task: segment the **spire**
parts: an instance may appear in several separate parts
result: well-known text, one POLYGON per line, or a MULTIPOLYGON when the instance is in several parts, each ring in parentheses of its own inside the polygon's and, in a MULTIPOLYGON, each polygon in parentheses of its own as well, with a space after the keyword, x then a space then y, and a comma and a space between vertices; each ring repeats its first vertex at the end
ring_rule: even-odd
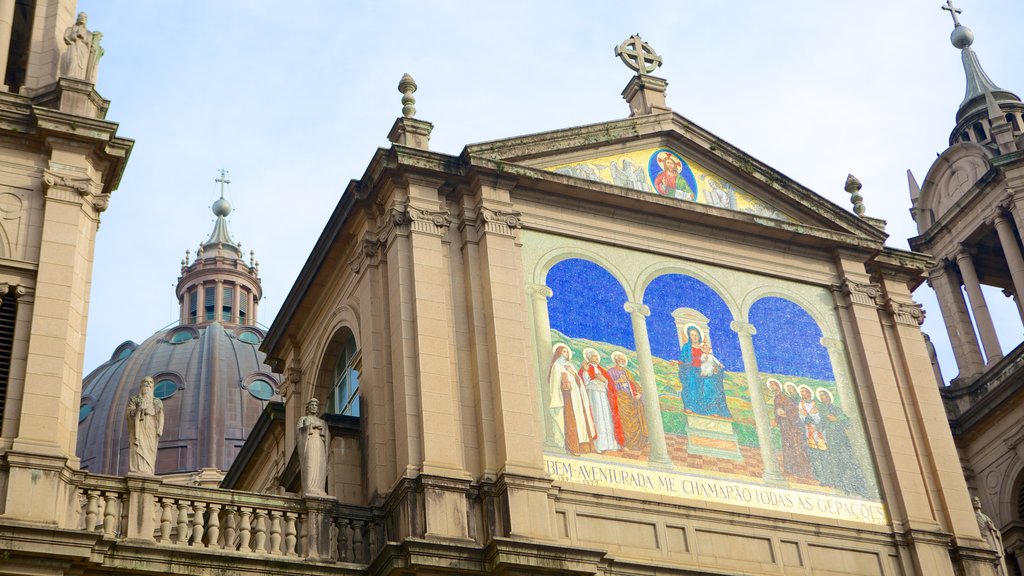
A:
POLYGON ((949 39, 955 48, 960 49, 966 78, 966 88, 965 97, 960 106, 958 114, 958 120, 970 112, 968 108, 969 104, 985 106, 985 95, 992 93, 1002 93, 997 100, 1003 100, 1010 99, 1019 103, 1019 97, 997 86, 987 75, 981 65, 977 55, 971 48, 974 40, 974 35, 971 29, 961 24, 958 17, 962 10, 954 6, 951 0, 946 0, 946 5, 942 6, 943 10, 950 12, 954 23, 954 28, 949 39))
POLYGON ((220 184, 220 197, 211 207, 212 211, 217 218, 212 233, 203 245, 203 249, 214 250, 228 250, 238 257, 242 257, 242 253, 239 247, 231 237, 226 219, 232 209, 230 202, 224 197, 225 185, 231 183, 227 178, 227 170, 221 169, 215 181, 220 184))

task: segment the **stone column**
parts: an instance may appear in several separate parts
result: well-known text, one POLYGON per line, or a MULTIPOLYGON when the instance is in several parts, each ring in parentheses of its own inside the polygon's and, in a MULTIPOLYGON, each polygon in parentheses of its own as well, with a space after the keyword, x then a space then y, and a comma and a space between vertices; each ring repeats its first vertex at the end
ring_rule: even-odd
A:
POLYGON ((752 337, 756 332, 756 328, 748 322, 734 321, 729 326, 738 335, 741 349, 741 353, 750 396, 762 461, 764 466, 764 479, 771 484, 785 484, 785 480, 779 469, 778 454, 771 441, 770 430, 770 419, 764 397, 761 377, 757 364, 752 337))
POLYGON ((954 271, 950 270, 948 260, 944 260, 939 266, 928 271, 929 285, 935 290, 947 333, 950 339, 955 359, 959 372, 957 378, 968 378, 983 371, 984 363, 979 344, 962 294, 960 280, 954 271))
POLYGON ((197 301, 195 323, 198 324, 205 322, 205 291, 203 283, 196 284, 197 301))
POLYGON ((223 322, 222 312, 224 303, 223 296, 223 292, 224 284, 222 280, 217 280, 215 286, 214 303, 215 301, 214 310, 214 320, 217 322, 223 322))
MULTIPOLYGON (((1024 296, 1024 260, 1013 229, 1013 225, 1009 220, 1004 212, 1000 209, 994 214, 994 225, 1002 247, 1013 283, 1015 296, 1024 296)), ((1020 298, 1014 297, 1023 321, 1024 313, 1020 308, 1020 298)))
MULTIPOLYGON (((11 39, 14 13, 15 7, 15 0, 0 0, 0 70, 6 70, 9 57, 9 47, 11 39)), ((0 87, 5 91, 9 91, 9 87, 0 83, 0 87)))
POLYGON ((956 260, 965 286, 987 359, 988 365, 1003 357, 992 319, 987 307, 970 253, 964 247, 956 255, 956 260))
POLYGON ((232 300, 233 298, 232 307, 232 322, 241 324, 242 322, 240 311, 241 310, 240 305, 242 294, 242 289, 241 285, 235 284, 233 287, 232 300))
POLYGON ((548 380, 548 363, 553 353, 550 332, 550 322, 547 301, 553 294, 550 288, 542 284, 529 284, 526 290, 530 300, 532 314, 537 363, 537 377, 541 383, 542 396, 538 400, 544 424, 544 439, 545 445, 554 448, 564 448, 562 441, 557 437, 556 430, 557 426, 553 419, 550 408, 551 392, 548 380))
POLYGON ((641 303, 627 302, 624 306, 625 311, 630 314, 634 336, 634 342, 638 365, 638 374, 642 391, 642 402, 648 425, 649 443, 650 447, 649 462, 653 467, 672 468, 672 462, 667 451, 658 392, 646 322, 646 317, 650 315, 649 307, 641 303))

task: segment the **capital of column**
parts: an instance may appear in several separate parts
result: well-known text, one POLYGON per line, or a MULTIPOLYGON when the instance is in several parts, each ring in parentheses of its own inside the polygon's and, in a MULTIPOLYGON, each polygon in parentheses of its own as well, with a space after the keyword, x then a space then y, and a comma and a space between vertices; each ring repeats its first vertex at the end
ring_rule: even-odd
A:
POLYGON ((960 243, 957 249, 953 256, 958 265, 965 261, 970 261, 972 258, 972 250, 970 246, 964 243, 960 243))
POLYGON ((553 295, 553 291, 548 286, 541 284, 529 284, 526 289, 527 294, 533 298, 539 300, 545 300, 549 298, 553 295))
POLYGON ((650 314, 650 310, 648 306, 641 303, 629 302, 624 303, 624 310, 631 315, 638 315, 644 317, 648 317, 650 314))
POLYGON ((823 336, 819 341, 821 345, 831 352, 841 352, 844 346, 842 341, 837 338, 825 336, 823 336))
POLYGON ((752 323, 740 321, 732 321, 730 324, 730 329, 737 333, 737 334, 750 337, 758 332, 752 323))
POLYGON ((23 286, 19 285, 14 285, 4 282, 0 284, 0 303, 2 303, 4 298, 8 296, 13 290, 13 294, 16 300, 18 300, 27 293, 27 289, 23 286))

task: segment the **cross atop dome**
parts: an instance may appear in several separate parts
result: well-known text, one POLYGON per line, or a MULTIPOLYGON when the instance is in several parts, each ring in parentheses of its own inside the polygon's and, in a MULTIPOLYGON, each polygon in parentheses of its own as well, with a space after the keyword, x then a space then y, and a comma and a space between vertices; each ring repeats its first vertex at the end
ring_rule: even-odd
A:
POLYGON ((662 64, 662 59, 647 42, 643 41, 639 34, 634 34, 629 38, 615 48, 615 55, 619 57, 628 68, 642 75, 651 73, 662 64))
POLYGON ((962 9, 958 8, 953 5, 952 0, 947 0, 946 4, 940 8, 943 10, 949 11, 952 17, 955 27, 961 26, 960 21, 959 23, 958 15, 962 13, 962 9))

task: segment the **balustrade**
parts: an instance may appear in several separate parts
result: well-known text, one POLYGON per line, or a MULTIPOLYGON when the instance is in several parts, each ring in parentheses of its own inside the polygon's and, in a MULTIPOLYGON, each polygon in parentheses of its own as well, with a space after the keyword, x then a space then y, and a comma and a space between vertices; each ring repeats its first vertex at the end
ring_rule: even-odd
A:
POLYGON ((150 542, 154 545, 220 550, 250 555, 355 563, 367 563, 375 556, 378 546, 372 511, 368 508, 344 506, 331 501, 318 500, 313 507, 301 498, 266 495, 210 488, 164 484, 157 479, 132 479, 131 484, 123 478, 87 475, 79 487, 79 528, 113 539, 131 538, 134 544, 150 542))

